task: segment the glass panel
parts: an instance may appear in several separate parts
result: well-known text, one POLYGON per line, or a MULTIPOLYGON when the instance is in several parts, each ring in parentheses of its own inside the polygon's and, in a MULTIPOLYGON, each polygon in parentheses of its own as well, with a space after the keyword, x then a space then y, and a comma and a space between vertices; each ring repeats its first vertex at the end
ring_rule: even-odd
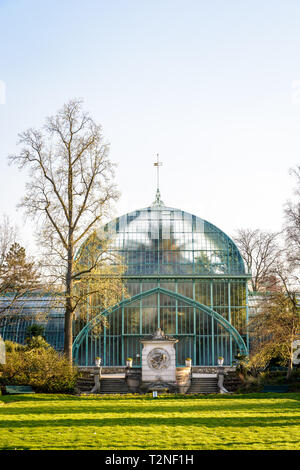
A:
POLYGON ((127 274, 204 274, 213 273, 220 274, 224 273, 245 274, 244 265, 241 257, 235 245, 225 234, 212 224, 188 213, 172 208, 154 206, 127 214, 109 223, 104 230, 108 233, 115 233, 112 242, 111 252, 122 256, 127 267, 127 274))
MULTIPOLYGON (((201 365, 212 366, 217 364, 218 356, 223 356, 225 364, 229 365, 237 350, 237 346, 234 340, 222 326, 207 313, 200 309, 192 306, 183 301, 178 301, 174 296, 163 294, 152 294, 117 310, 112 314, 108 316, 109 327, 97 337, 89 335, 86 340, 86 346, 82 349, 80 363, 92 361, 96 354, 104 358, 103 364, 111 366, 125 365, 126 357, 132 357, 134 366, 140 365, 141 349, 140 336, 151 335, 160 326, 166 334, 176 336, 180 340, 176 345, 177 365, 184 365, 186 357, 191 357, 194 365, 201 365)), ((245 324, 246 312, 245 308, 231 307, 231 313, 234 324, 242 331, 245 324)), ((214 294, 217 299, 226 299, 226 293, 227 285, 222 281, 214 285, 214 294)), ((229 318, 229 307, 217 306, 216 310, 225 318, 229 318)), ((202 283, 198 285, 202 298, 207 292, 210 283, 202 283)), ((188 280, 186 285, 182 282, 182 291, 191 289, 191 284, 188 280)))

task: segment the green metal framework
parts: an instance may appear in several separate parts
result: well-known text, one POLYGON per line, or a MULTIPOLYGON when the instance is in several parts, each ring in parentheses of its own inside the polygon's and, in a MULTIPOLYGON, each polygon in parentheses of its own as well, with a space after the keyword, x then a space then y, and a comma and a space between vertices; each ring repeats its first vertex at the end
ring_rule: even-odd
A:
POLYGON ((223 232, 212 224, 196 216, 181 210, 163 206, 152 206, 147 208, 134 211, 117 218, 106 225, 99 233, 99 239, 106 237, 110 240, 111 244, 110 252, 122 257, 123 262, 127 268, 126 276, 165 275, 181 275, 198 276, 210 274, 221 275, 238 275, 245 274, 245 267, 241 256, 234 242, 223 232))
POLYGON ((63 300, 56 295, 42 292, 32 292, 16 298, 16 293, 10 293, 0 297, 0 311, 2 311, 0 318, 0 333, 4 340, 9 340, 21 344, 25 344, 27 333, 27 328, 36 323, 44 327, 44 335, 47 342, 58 351, 63 351, 64 347, 64 309, 63 300))
MULTIPOLYGON (((149 336, 157 327, 162 327, 166 333, 172 334, 179 339, 177 354, 177 365, 184 365, 185 357, 191 357, 195 365, 200 362, 204 365, 216 365, 218 356, 224 356, 226 364, 231 364, 234 354, 247 354, 247 347, 242 337, 229 321, 210 307, 193 300, 185 296, 160 287, 156 287, 124 300, 108 311, 104 311, 87 323, 77 336, 73 344, 73 352, 75 361, 82 359, 81 365, 89 365, 90 358, 101 354, 103 365, 123 365, 127 356, 133 357, 135 367, 140 365, 141 349, 139 338, 147 336, 147 328, 149 336), (151 315, 152 319, 150 323, 145 320, 145 308, 143 308, 143 300, 147 299, 156 294, 157 307, 155 316, 151 315), (170 306, 175 306, 175 313, 174 318, 166 318, 168 314, 160 304, 164 296, 170 299, 170 306), (93 335, 93 330, 103 321, 103 317, 109 317, 110 327, 103 327, 103 333, 93 335), (137 316, 137 310, 134 306, 132 313, 124 310, 137 302, 139 303, 137 316), (183 325, 179 314, 184 309, 190 312, 185 311, 185 325, 183 325), (134 316, 135 318, 135 329, 125 327, 126 320, 132 326, 134 316), (117 314, 117 320, 113 319, 117 314)), ((173 313, 169 312, 170 317, 173 313)))
MULTIPOLYGON (((226 364, 231 364, 237 353, 247 354, 249 343, 247 331, 248 317, 248 302, 247 281, 250 276, 246 273, 242 258, 234 242, 222 231, 210 223, 184 211, 156 204, 121 216, 107 224, 98 234, 99 239, 86 239, 77 255, 83 255, 83 259, 88 259, 89 249, 101 248, 101 241, 106 238, 110 241, 110 259, 127 266, 123 277, 127 293, 120 303, 105 311, 96 297, 87 303, 86 312, 74 321, 74 359, 80 365, 94 365, 95 357, 100 356, 104 366, 125 366, 127 357, 133 357, 135 367, 140 365, 141 349, 140 338, 151 334, 160 326, 167 334, 177 337, 177 365, 184 365, 186 357, 191 357, 194 365, 216 365, 218 356, 223 356, 226 364), (104 318, 107 326, 101 325, 104 318)), ((47 341, 60 351, 64 347, 64 305, 52 296, 41 293, 18 299, 0 320, 0 333, 4 338, 20 343, 24 343, 28 326, 39 321, 39 313, 48 311, 47 320, 43 321, 47 341)), ((0 302, 6 308, 11 299, 4 296, 0 302)))
MULTIPOLYGON (((248 354, 248 338, 246 326, 248 321, 247 281, 250 275, 246 273, 242 258, 234 242, 222 231, 208 222, 184 211, 156 204, 124 215, 107 224, 99 233, 99 247, 103 238, 109 239, 111 259, 121 260, 126 267, 124 278, 128 294, 120 303, 105 311, 99 304, 92 314, 87 308, 85 321, 78 320, 75 326, 74 357, 76 362, 81 365, 93 365, 95 356, 101 357, 103 366, 125 366, 127 356, 133 358, 135 367, 140 365, 141 349, 140 338, 152 334, 156 328, 161 327, 166 334, 173 335, 179 339, 177 346, 177 365, 184 365, 186 357, 191 357, 194 365, 216 365, 218 356, 223 356, 226 364, 232 364, 236 353, 248 354), (99 326, 105 317, 107 323, 99 334, 99 326)), ((89 247, 88 240, 82 245, 81 256, 89 247)))

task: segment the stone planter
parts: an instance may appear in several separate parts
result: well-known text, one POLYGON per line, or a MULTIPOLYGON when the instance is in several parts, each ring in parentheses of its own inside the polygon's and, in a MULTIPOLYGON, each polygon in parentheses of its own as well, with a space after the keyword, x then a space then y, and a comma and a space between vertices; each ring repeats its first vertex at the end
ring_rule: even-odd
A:
POLYGON ((126 367, 132 368, 132 363, 133 363, 132 359, 127 359, 126 363, 126 367))
POLYGON ((190 359, 186 359, 185 362, 186 367, 191 367, 192 365, 192 360, 190 359))
POLYGON ((98 356, 95 360, 95 365, 98 367, 100 367, 101 363, 101 358, 98 358, 98 356))
POLYGON ((223 366, 224 360, 224 358, 223 357, 219 357, 218 360, 218 366, 223 366))

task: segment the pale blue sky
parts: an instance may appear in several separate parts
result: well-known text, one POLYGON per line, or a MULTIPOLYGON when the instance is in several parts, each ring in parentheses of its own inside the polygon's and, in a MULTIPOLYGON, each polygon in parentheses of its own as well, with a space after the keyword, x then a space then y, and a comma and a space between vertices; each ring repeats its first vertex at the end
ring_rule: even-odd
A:
POLYGON ((21 227, 25 244, 31 239, 29 224, 23 225, 21 214, 14 209, 23 192, 26 175, 7 165, 7 155, 16 151, 17 133, 31 127, 42 126, 45 117, 54 113, 70 98, 81 97, 97 122, 101 123, 107 140, 111 142, 111 159, 117 163, 116 181, 123 195, 116 207, 116 216, 153 202, 156 182, 153 164, 157 151, 162 159, 161 184, 162 198, 167 205, 184 209, 210 221, 229 234, 240 226, 276 230, 281 228, 283 204, 292 194, 293 181, 288 174, 288 169, 300 162, 300 17, 300 2, 296 0, 226 0, 97 0, 0 0, 0 83, 6 83, 6 101, 0 105, 0 180, 1 194, 0 213, 6 213, 21 227))

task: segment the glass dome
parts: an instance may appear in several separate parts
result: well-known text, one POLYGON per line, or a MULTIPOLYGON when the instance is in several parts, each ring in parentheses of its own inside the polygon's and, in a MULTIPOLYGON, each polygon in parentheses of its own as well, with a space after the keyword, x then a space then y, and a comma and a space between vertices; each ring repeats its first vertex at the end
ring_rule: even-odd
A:
MULTIPOLYGON (((214 225, 196 216, 181 210, 161 205, 155 205, 134 211, 119 217, 108 223, 103 229, 107 237, 111 239, 110 251, 120 257, 127 269, 126 274, 131 276, 152 275, 245 275, 245 267, 241 256, 236 246, 228 236, 214 225)), ((99 239, 104 235, 99 233, 99 239)))

